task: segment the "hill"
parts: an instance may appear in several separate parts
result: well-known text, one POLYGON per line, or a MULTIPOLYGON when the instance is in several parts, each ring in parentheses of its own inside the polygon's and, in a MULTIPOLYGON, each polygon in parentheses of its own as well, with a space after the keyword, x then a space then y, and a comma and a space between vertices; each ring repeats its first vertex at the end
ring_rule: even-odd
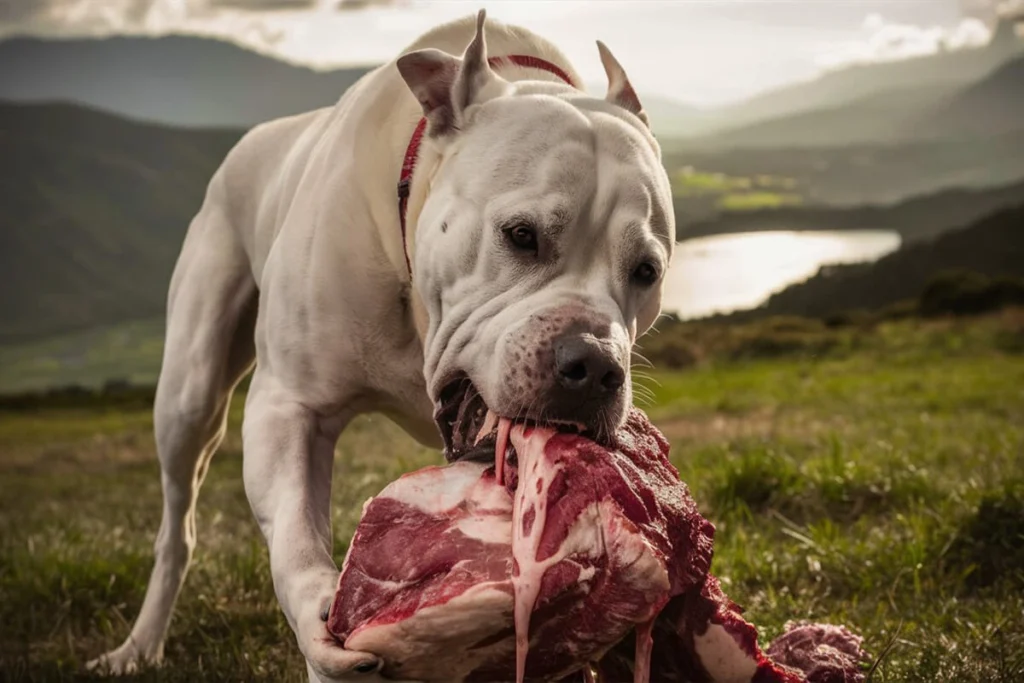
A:
POLYGON ((915 138, 916 134, 907 134, 907 123, 922 116, 940 103, 949 100, 956 91, 957 82, 943 82, 888 91, 880 91, 828 108, 807 110, 762 120, 743 126, 716 131, 701 140, 707 146, 736 148, 788 146, 799 147, 838 147, 866 143, 895 143, 915 138))
MULTIPOLYGON (((980 137, 934 138, 895 144, 874 143, 843 146, 811 147, 776 146, 737 148, 713 148, 679 140, 668 140, 662 143, 667 168, 676 169, 690 166, 703 172, 750 177, 764 175, 791 179, 806 203, 838 205, 844 207, 900 201, 911 196, 934 192, 938 188, 958 187, 979 188, 1012 183, 1024 176, 1024 129, 1013 132, 980 137)), ((686 215, 685 206, 679 206, 676 215, 686 215)))
MULTIPOLYGON (((157 38, 137 37, 61 40, 18 38, 0 42, 0 100, 28 103, 68 101, 138 119, 178 126, 248 127, 256 123, 333 104, 368 68, 317 71, 259 54, 227 41, 193 36, 169 36, 157 38)), ((699 131, 711 121, 708 112, 671 98, 647 94, 642 98, 655 130, 662 136, 680 136, 699 131)), ((588 85, 592 93, 604 93, 605 83, 588 85)))
MULTIPOLYGON (((706 127, 714 118, 714 113, 670 98, 647 94, 641 94, 641 100, 650 120, 652 130, 658 137, 677 137, 689 135, 706 127)), ((590 87, 590 93, 602 93, 606 85, 590 87)))
POLYGON ((846 208, 827 206, 802 206, 724 213, 714 219, 680 227, 680 237, 691 238, 718 234, 778 230, 840 230, 885 229, 899 233, 904 244, 930 239, 949 230, 969 224, 997 210, 1024 202, 1024 180, 1003 186, 981 189, 952 188, 914 197, 892 204, 871 204, 846 208))
POLYGON ((935 136, 977 136, 999 134, 1024 128, 1024 55, 1002 65, 980 81, 935 104, 928 113, 912 123, 921 134, 935 136))
POLYGON ((713 124, 695 133, 703 135, 742 128, 757 122, 789 118, 811 112, 834 115, 836 110, 849 106, 862 106, 881 94, 923 92, 946 89, 951 93, 980 81, 1001 65, 1024 54, 1024 42, 1016 36, 1011 21, 1000 22, 988 47, 945 52, 931 56, 848 67, 828 72, 817 78, 785 86, 756 95, 744 101, 716 111, 713 124))
POLYGON ((1004 63, 975 82, 965 85, 953 78, 891 90, 880 90, 831 108, 813 109, 758 121, 748 125, 720 130, 703 138, 700 144, 711 147, 838 147, 869 143, 895 144, 926 139, 954 139, 986 137, 1024 130, 1024 55, 1004 63))
MULTIPOLYGON (((162 315, 167 282, 185 230, 200 204, 209 178, 242 131, 229 129, 187 130, 136 122, 72 105, 0 105, 0 261, 0 290, 17 294, 0 299, 0 344, 162 315)), ((889 193, 908 189, 920 191, 937 185, 975 187, 1024 176, 1024 159, 1014 151, 1023 137, 1001 136, 979 144, 935 142, 916 147, 898 147, 836 152, 809 150, 801 152, 773 151, 726 155, 684 155, 686 161, 743 175, 779 173, 797 178, 810 203, 865 195, 872 201, 889 201, 889 193)), ((723 217, 688 230, 679 206, 676 213, 684 236, 756 229, 838 229, 864 227, 896 228, 909 240, 971 220, 984 212, 1019 200, 1021 183, 993 190, 951 190, 895 206, 814 207, 753 211, 723 217)), ((670 169, 676 162, 671 151, 665 160, 670 169)))
POLYGON ((9 341, 127 319, 163 314, 169 275, 189 221, 200 206, 209 178, 241 133, 233 130, 179 130, 128 121, 74 105, 0 105, 0 247, 0 319, 0 341, 9 341))
POLYGON ((873 310, 910 298, 918 297, 935 276, 945 271, 964 270, 994 277, 1024 277, 1024 202, 1015 207, 1000 211, 982 219, 965 228, 946 233, 931 241, 910 245, 873 263, 823 268, 818 274, 803 283, 791 286, 772 296, 762 307, 739 314, 737 318, 761 317, 767 315, 793 315, 822 316, 849 310, 873 310))
MULTIPOLYGON (((69 101, 139 119, 181 126, 212 127, 247 127, 263 121, 332 104, 370 67, 319 71, 278 60, 225 41, 197 36, 174 35, 159 37, 114 37, 98 39, 60 39, 14 38, 0 42, 0 99, 26 103, 69 101)), ((858 142, 904 139, 907 132, 925 132, 915 123, 941 104, 953 101, 961 89, 973 86, 994 69, 1021 54, 1021 42, 1005 30, 988 48, 955 51, 930 57, 852 67, 829 72, 820 77, 769 91, 734 105, 706 110, 648 93, 641 97, 661 138, 699 138, 711 146, 841 145, 858 142)), ((967 102, 951 116, 951 121, 968 121, 977 107, 967 102)), ((980 88, 972 99, 999 101, 999 93, 980 88)), ((1003 116, 1010 128, 1013 119, 1003 116)))
POLYGON ((70 101, 137 119, 183 126, 210 127, 246 127, 271 119, 331 105, 369 68, 354 68, 320 72, 264 56, 227 42, 192 36, 169 36, 58 40, 17 38, 0 42, 0 99, 22 102, 70 101))

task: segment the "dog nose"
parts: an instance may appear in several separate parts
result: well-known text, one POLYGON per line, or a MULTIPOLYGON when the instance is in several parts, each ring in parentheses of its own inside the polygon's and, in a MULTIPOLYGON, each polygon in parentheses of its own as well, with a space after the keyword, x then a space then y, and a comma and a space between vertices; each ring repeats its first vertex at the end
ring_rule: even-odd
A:
POLYGON ((559 385, 575 393, 599 393, 610 394, 619 390, 625 382, 625 371, 611 350, 592 337, 580 335, 570 335, 558 339, 555 344, 555 362, 559 385))

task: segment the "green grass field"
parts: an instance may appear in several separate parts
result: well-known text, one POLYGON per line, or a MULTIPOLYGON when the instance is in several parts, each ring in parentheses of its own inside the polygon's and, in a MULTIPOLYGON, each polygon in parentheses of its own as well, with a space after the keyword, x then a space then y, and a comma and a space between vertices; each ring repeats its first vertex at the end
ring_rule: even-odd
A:
MULTIPOLYGON (((772 359, 742 352, 718 358, 714 334, 708 333, 700 362, 689 370, 659 371, 641 379, 647 410, 673 442, 673 458, 706 515, 718 526, 714 571, 768 640, 791 618, 842 622, 865 634, 875 681, 1015 683, 1024 679, 1024 320, 1018 310, 974 320, 885 323, 863 332, 840 332, 837 344, 771 345, 772 359)), ((160 507, 159 482, 147 411, 99 407, 0 414, 0 679, 24 681, 80 680, 82 662, 123 640, 142 599, 160 507)), ((198 556, 175 615, 163 670, 138 676, 145 681, 301 681, 302 667, 294 641, 274 599, 265 549, 249 511, 241 482, 240 401, 236 399, 229 438, 212 467, 200 500, 198 556)), ((419 447, 383 418, 361 418, 346 433, 337 451, 334 520, 337 558, 342 558, 362 502, 402 472, 438 461, 438 455, 419 447)))
POLYGON ((62 334, 35 340, 0 346, 0 392, 9 393, 32 390, 60 384, 75 384, 87 387, 97 387, 112 379, 128 381, 134 384, 151 384, 155 382, 160 365, 165 320, 161 317, 100 326, 90 329, 62 334))
POLYGON ((752 177, 736 176, 700 171, 685 166, 670 175, 674 196, 683 197, 691 201, 707 200, 720 211, 737 212, 801 205, 804 200, 801 189, 794 179, 767 175, 757 175, 752 177))

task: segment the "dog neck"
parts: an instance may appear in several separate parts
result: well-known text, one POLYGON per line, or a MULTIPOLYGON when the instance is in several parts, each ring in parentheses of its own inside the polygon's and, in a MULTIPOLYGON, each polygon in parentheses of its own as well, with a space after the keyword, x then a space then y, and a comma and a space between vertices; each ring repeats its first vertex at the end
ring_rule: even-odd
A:
POLYGON ((412 282, 416 237, 416 228, 421 211, 429 195, 431 186, 440 164, 442 156, 433 144, 426 143, 420 146, 415 172, 410 176, 407 188, 408 195, 404 205, 403 245, 406 261, 408 280, 410 291, 409 298, 415 328, 421 342, 426 338, 429 321, 427 310, 417 289, 412 282))

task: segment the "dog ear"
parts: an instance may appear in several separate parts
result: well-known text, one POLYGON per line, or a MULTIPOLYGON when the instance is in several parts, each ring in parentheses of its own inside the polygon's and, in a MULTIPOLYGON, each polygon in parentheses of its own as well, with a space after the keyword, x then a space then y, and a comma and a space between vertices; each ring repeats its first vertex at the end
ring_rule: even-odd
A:
POLYGON ((476 34, 460 59, 437 49, 425 49, 405 54, 397 60, 397 67, 402 77, 423 108, 424 115, 428 120, 428 134, 436 137, 445 135, 459 129, 463 121, 463 114, 470 105, 479 103, 499 94, 506 84, 489 66, 484 33, 485 10, 480 10, 477 17, 476 34))
POLYGON ((597 45, 602 63, 608 79, 608 89, 605 100, 617 105, 635 114, 646 126, 650 127, 648 117, 622 66, 603 42, 597 40, 597 45))

